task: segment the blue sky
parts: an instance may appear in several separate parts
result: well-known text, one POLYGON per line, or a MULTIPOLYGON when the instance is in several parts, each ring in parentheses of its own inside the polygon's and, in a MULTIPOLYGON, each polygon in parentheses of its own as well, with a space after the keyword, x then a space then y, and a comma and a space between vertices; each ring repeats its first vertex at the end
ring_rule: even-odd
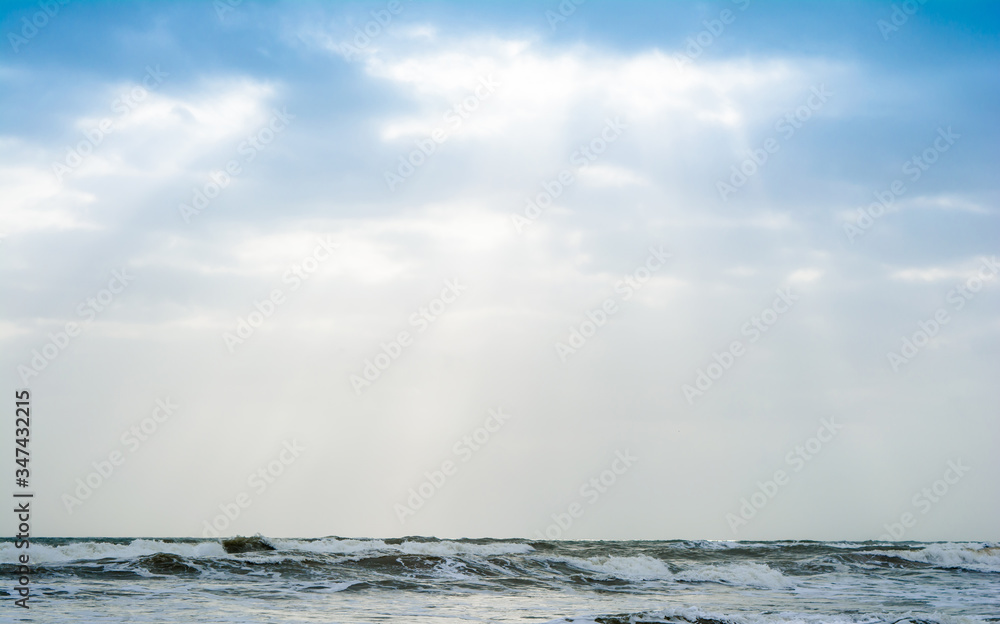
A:
POLYGON ((307 449, 220 532, 283 535, 531 536, 544 529, 625 449, 639 458, 565 533, 567 538, 868 539, 916 508, 906 539, 996 539, 997 368, 998 17, 992 3, 777 2, 539 3, 56 3, 4 3, 0 21, 0 198, 1 341, 11 388, 31 387, 38 416, 31 440, 41 529, 47 535, 199 535, 293 439, 307 449), (915 497, 943 477, 951 460, 972 466, 927 513, 915 497), (181 406, 136 448, 125 439, 167 396, 181 406), (512 417, 470 456, 461 441, 499 407, 512 417), (826 419, 843 425, 802 467, 793 457, 826 419), (739 510, 781 468, 792 479, 753 514, 739 510), (116 451, 125 460, 95 487, 80 487, 116 451), (430 479, 434 495, 417 508, 406 500, 430 479), (346 47, 367 27, 372 37, 355 54, 346 47), (439 487, 432 482, 445 461, 459 462, 439 487))

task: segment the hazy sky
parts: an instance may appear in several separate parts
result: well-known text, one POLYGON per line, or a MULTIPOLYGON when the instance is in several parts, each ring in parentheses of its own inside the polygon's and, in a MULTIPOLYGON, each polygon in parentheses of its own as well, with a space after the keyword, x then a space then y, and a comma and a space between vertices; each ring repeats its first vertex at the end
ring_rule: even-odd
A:
MULTIPOLYGON (((168 536, 222 534, 481 537, 784 539, 1000 539, 1000 475, 997 169, 1000 11, 994 3, 543 2, 449 3, 4 2, 0 59, 0 339, 10 413, 17 387, 32 393, 31 474, 37 536, 168 536)), ((14 470, 12 435, 4 434, 6 465, 14 470)))

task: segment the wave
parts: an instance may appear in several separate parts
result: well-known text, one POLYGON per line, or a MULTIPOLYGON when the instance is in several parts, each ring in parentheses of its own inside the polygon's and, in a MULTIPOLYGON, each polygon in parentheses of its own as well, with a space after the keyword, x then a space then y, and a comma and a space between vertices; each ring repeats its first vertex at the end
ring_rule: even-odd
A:
POLYGON ((631 581, 652 580, 673 580, 673 573, 665 562, 646 555, 625 557, 617 556, 597 556, 585 559, 570 557, 560 557, 549 559, 552 561, 565 563, 577 569, 619 579, 631 581))
MULTIPOLYGON (((406 538, 381 539, 330 537, 313 539, 252 537, 276 550, 227 553, 220 540, 149 538, 127 539, 41 539, 31 543, 33 580, 42 594, 102 601, 108 592, 139 605, 149 595, 179 596, 178 601, 195 594, 207 601, 304 601, 297 606, 321 605, 336 611, 331 621, 376 621, 388 603, 410 611, 427 604, 450 603, 460 611, 470 604, 504 605, 539 622, 558 615, 578 624, 956 624, 1000 623, 999 577, 992 573, 1000 571, 1000 547, 986 543, 788 542, 627 542, 406 538), (449 603, 440 597, 447 594, 465 596, 449 603), (353 613, 359 604, 366 609, 364 616, 353 613), (892 613, 893 607, 909 611, 892 613)), ((0 573, 14 574, 19 551, 11 541, 0 541, 0 573)))
POLYGON ((434 541, 414 541, 406 540, 399 543, 390 543, 376 539, 368 540, 329 538, 322 538, 314 540, 274 539, 269 540, 273 545, 282 550, 330 554, 400 554, 445 557, 464 556, 468 555, 486 557, 516 554, 525 554, 535 550, 530 544, 508 542, 478 543, 446 540, 434 541))
MULTIPOLYGON (((35 540, 31 544, 32 563, 37 564, 61 564, 108 559, 137 559, 163 553, 191 558, 222 557, 227 554, 219 541, 167 541, 139 538, 126 543, 120 543, 112 541, 82 541, 53 546, 35 540)), ((3 542, 0 546, 0 564, 16 564, 18 555, 22 552, 11 542, 3 542)))
POLYGON ((743 564, 711 565, 687 570, 676 577, 678 581, 699 582, 714 582, 740 586, 770 589, 784 589, 794 587, 795 583, 779 571, 764 564, 752 563, 743 564))
POLYGON ((666 561, 646 555, 636 556, 597 556, 585 559, 572 557, 559 557, 547 560, 563 563, 576 569, 604 577, 634 582, 645 581, 659 581, 693 583, 718 583, 735 586, 769 589, 784 589, 794 587, 796 583, 779 571, 764 564, 752 563, 741 563, 718 565, 695 565, 674 570, 666 561))
POLYGON ((920 563, 942 568, 961 569, 980 572, 1000 572, 1000 548, 996 544, 982 543, 942 543, 928 545, 915 549, 879 549, 871 551, 865 551, 861 554, 881 555, 912 562, 920 563))
MULTIPOLYGON (((394 544, 377 539, 363 540, 332 538, 309 540, 264 538, 266 542, 274 547, 276 551, 252 551, 252 555, 265 556, 271 552, 276 554, 301 553, 344 555, 366 554, 371 556, 400 554, 445 557, 475 556, 486 557, 530 553, 535 549, 527 543, 478 543, 451 541, 404 541, 394 544)), ((50 545, 37 541, 32 543, 33 562, 41 564, 57 564, 114 559, 134 559, 162 553, 194 558, 232 558, 243 553, 228 553, 219 540, 164 540, 139 538, 127 542, 110 540, 92 541, 72 541, 66 544, 50 545)), ((19 551, 12 542, 0 542, 0 564, 16 564, 19 551)))
MULTIPOLYGON (((983 543, 888 544, 871 542, 851 547, 845 542, 829 545, 815 542, 755 543, 709 542, 536 542, 525 540, 444 540, 429 538, 363 539, 332 537, 314 539, 260 538, 275 550, 227 553, 219 540, 178 539, 86 540, 43 540, 32 543, 32 562, 41 572, 96 577, 107 573, 135 577, 200 575, 205 578, 228 578, 233 575, 266 574, 303 581, 324 578, 351 587, 434 588, 436 583, 452 581, 467 586, 488 586, 499 591, 518 586, 578 586, 644 592, 704 584, 714 584, 774 591, 796 589, 816 575, 832 572, 866 574, 870 571, 926 567, 996 573, 1000 571, 1000 547, 983 543)), ((0 569, 13 572, 19 552, 10 541, 0 542, 0 569)))
POLYGON ((631 613, 607 614, 552 620, 544 624, 752 624, 981 624, 995 620, 976 616, 955 616, 936 613, 932 614, 907 613, 899 614, 877 613, 861 613, 837 615, 792 612, 745 615, 741 614, 726 614, 705 610, 699 607, 689 606, 631 613))

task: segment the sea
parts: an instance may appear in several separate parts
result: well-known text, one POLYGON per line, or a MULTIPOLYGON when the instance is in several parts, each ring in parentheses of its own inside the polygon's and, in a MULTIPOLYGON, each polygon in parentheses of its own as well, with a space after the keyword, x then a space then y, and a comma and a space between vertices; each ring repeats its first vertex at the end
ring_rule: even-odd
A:
POLYGON ((704 624, 838 623, 933 624, 1000 622, 1000 545, 986 542, 620 541, 541 541, 518 539, 357 539, 336 537, 297 539, 260 537, 250 545, 268 550, 229 553, 218 539, 42 539, 31 542, 30 609, 16 607, 17 552, 12 541, 0 542, 4 586, 0 622, 129 623, 370 623, 457 624, 467 622, 496 622, 610 624, 669 623, 704 624))

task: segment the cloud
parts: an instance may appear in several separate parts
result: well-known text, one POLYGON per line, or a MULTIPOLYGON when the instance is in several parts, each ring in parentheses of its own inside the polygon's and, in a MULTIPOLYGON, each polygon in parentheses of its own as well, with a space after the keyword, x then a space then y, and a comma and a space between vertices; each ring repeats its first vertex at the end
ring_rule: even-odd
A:
MULTIPOLYGON (((330 474, 354 475, 339 499, 311 498, 297 532, 329 532, 334 513, 341 533, 397 531, 386 474, 407 479, 429 461, 424 443, 450 439, 468 429, 467 416, 501 403, 523 422, 466 488, 508 487, 508 507, 480 522, 461 496, 436 498, 427 524, 412 529, 442 534, 516 533, 549 516, 548 502, 566 485, 537 475, 560 473, 573 489, 612 440, 632 443, 651 466, 629 475, 638 494, 622 494, 624 507, 647 510, 614 529, 637 537, 726 535, 722 512, 788 451, 782 435, 799 438, 816 413, 850 413, 866 423, 888 465, 902 466, 934 451, 936 424, 957 397, 978 418, 987 414, 989 345, 981 337, 995 327, 985 291, 904 374, 889 378, 884 352, 935 308, 950 281, 975 268, 970 255, 989 252, 992 180, 970 164, 991 162, 987 148, 965 141, 852 247, 844 242, 837 211, 868 204, 930 130, 948 122, 937 114, 976 117, 962 99, 942 108, 934 86, 903 76, 885 84, 874 54, 825 55, 814 46, 777 45, 735 25, 699 60, 680 68, 673 55, 686 33, 634 39, 632 28, 574 20, 620 38, 590 34, 554 39, 529 27, 504 29, 431 18, 411 4, 356 55, 341 48, 370 17, 351 20, 338 9, 272 9, 242 5, 246 20, 227 22, 217 42, 198 29, 130 39, 131 55, 120 54, 121 38, 99 38, 91 72, 64 69, 69 90, 90 96, 67 98, 44 115, 46 129, 6 125, 0 144, 1 244, 11 306, 0 333, 11 369, 51 339, 46 335, 103 285, 111 268, 128 267, 137 280, 35 380, 53 397, 52 422, 67 429, 50 452, 66 464, 42 490, 57 492, 87 466, 103 425, 168 388, 182 394, 191 419, 176 421, 178 435, 193 440, 191 452, 242 472, 249 447, 292 429, 309 435, 313 466, 299 486, 325 492, 330 474), (822 83, 836 94, 728 202, 719 199, 716 184, 822 83), (176 209, 238 153, 238 146, 284 106, 299 117, 190 223, 176 209), (410 320, 454 277, 469 287, 359 399, 347 380, 401 331, 418 332, 410 320), (161 58, 172 74, 121 116, 113 103, 140 85, 102 58, 161 58), (695 407, 686 402, 680 388, 738 339, 748 347, 695 407), (221 338, 277 287, 288 299, 235 354, 228 352, 221 338), (621 308, 565 363, 554 350, 609 297, 621 308), (107 117, 116 128, 59 184, 51 167, 107 117), (441 127, 449 137, 392 191, 382 177, 441 127), (321 235, 340 245, 294 293, 282 277, 313 251, 321 235), (521 234, 511 221, 566 171, 572 177, 521 234), (650 247, 660 244, 672 257, 626 300, 621 282, 637 279, 650 247), (592 161, 573 157, 600 137, 609 119, 625 126, 621 135, 592 161), (799 301, 771 325, 769 307, 788 285, 799 301), (666 484, 684 492, 650 508, 644 495, 666 484), (709 465, 706 481, 683 481, 675 467, 709 465), (914 445, 895 444, 903 417, 914 445), (763 317, 756 343, 742 330, 763 317), (676 506, 703 511, 674 519, 676 506)), ((190 493, 192 514, 216 508, 222 474, 195 460, 179 469, 179 480, 218 479, 190 493)), ((869 466, 857 456, 823 456, 842 482, 870 483, 869 466)), ((32 95, 21 81, 45 69, 21 60, 0 76, 19 98, 32 95)), ((861 537, 879 513, 858 507, 847 529, 861 537)), ((976 427, 972 417, 948 421, 955 439, 976 427)), ((830 493, 814 487, 795 503, 808 506, 830 493)), ((187 518, 172 517, 168 532, 188 532, 187 518)), ((824 42, 826 24, 801 31, 824 42)), ((96 499, 86 513, 110 516, 96 499)), ((135 462, 135 483, 152 474, 135 462)), ((59 533, 91 526, 62 523, 59 533)), ((838 30, 837 46, 856 40, 838 30)), ((260 519, 279 523, 262 504, 260 519)), ((992 126, 978 113, 986 140, 992 126)))
POLYGON ((265 122, 277 91, 273 85, 244 78, 207 80, 186 97, 142 89, 143 97, 123 104, 121 96, 137 85, 105 85, 109 104, 106 110, 75 111, 75 119, 68 124, 70 133, 48 142, 18 137, 2 138, 8 158, 0 164, 0 191, 7 203, 2 228, 9 232, 79 229, 100 230, 115 218, 114 197, 127 194, 132 185, 168 184, 181 181, 192 174, 206 176, 208 167, 220 168, 235 154, 238 142, 249 132, 265 122), (206 154, 215 154, 215 160, 207 160, 206 154))

